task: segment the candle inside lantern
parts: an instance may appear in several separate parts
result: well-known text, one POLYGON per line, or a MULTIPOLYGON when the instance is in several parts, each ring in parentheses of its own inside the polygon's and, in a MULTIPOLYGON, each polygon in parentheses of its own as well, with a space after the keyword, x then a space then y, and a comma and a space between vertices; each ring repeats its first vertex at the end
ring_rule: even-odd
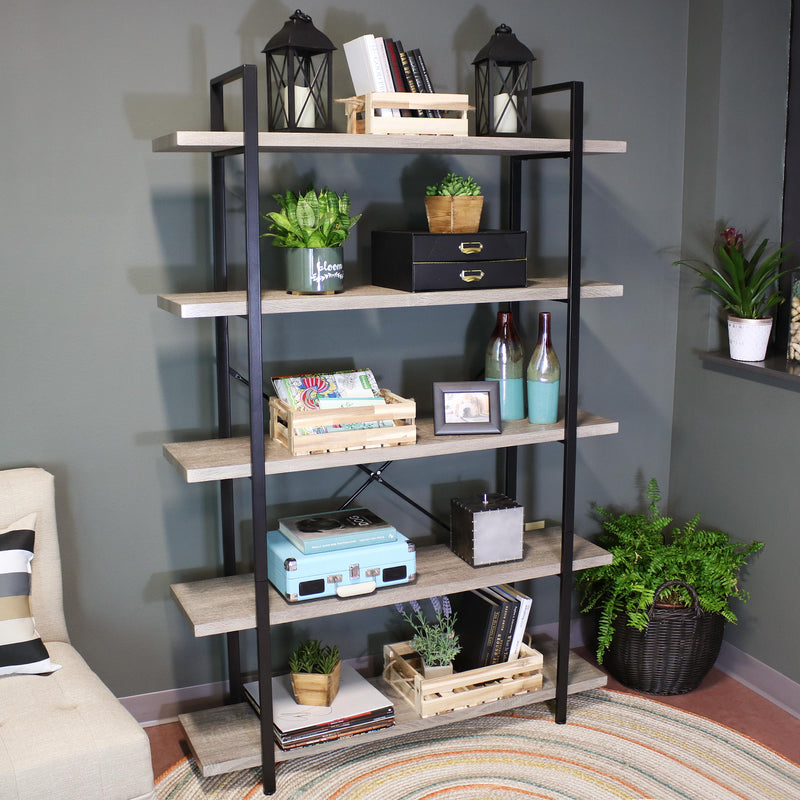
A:
MULTIPOLYGON (((316 123, 315 111, 313 99, 311 96, 311 91, 309 87, 295 85, 294 90, 296 127, 303 128, 314 128, 316 123)), ((288 116, 289 107, 288 104, 288 87, 283 87, 282 92, 284 107, 288 116)))
POLYGON ((517 125, 516 98, 506 93, 499 93, 493 97, 493 115, 495 126, 496 133, 517 133, 517 125))

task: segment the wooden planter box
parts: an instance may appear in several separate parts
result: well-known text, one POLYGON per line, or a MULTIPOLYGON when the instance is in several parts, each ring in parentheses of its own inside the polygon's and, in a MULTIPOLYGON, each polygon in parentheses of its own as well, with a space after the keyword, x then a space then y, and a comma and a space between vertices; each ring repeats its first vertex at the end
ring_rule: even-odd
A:
POLYGON ((542 686, 542 675, 543 655, 527 645, 522 645, 519 658, 513 661, 466 671, 435 679, 425 679, 422 674, 421 661, 408 641, 384 646, 384 679, 410 703, 422 718, 539 690, 542 686))
POLYGON ((468 136, 467 110, 471 110, 467 94, 458 94, 397 92, 379 92, 337 100, 344 103, 347 117, 347 132, 354 134, 448 135, 468 136), (382 116, 377 113, 379 109, 426 110, 437 110, 442 112, 442 118, 401 116, 382 116))
POLYGON ((296 672, 290 673, 293 693, 295 699, 298 704, 320 706, 330 706, 338 693, 341 668, 341 661, 339 661, 333 671, 328 674, 296 672))
POLYGON ((348 450, 412 444, 416 443, 416 405, 414 399, 405 399, 386 389, 381 389, 380 393, 387 400, 385 405, 367 406, 332 409, 301 410, 292 408, 277 397, 270 397, 270 437, 284 446, 294 455, 331 452, 340 452, 348 450), (312 432, 317 429, 363 422, 386 421, 394 422, 392 426, 368 428, 331 430, 324 432, 312 432))
POLYGON ((435 196, 425 196, 425 206, 429 229, 430 233, 476 233, 479 229, 484 197, 480 195, 476 196, 435 196))

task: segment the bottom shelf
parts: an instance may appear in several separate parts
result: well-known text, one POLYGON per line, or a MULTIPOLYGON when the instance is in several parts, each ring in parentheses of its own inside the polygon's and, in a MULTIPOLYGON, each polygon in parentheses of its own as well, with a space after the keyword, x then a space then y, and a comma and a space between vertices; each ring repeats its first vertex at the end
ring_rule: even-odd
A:
MULTIPOLYGON (((207 777, 261 765, 260 736, 259 719, 246 702, 179 716, 196 762, 203 776, 207 777)), ((276 746, 275 761, 283 761, 329 751, 451 723, 517 707, 552 700, 555 696, 556 670, 556 642, 549 638, 536 638, 533 645, 544 655, 543 684, 541 690, 477 706, 423 719, 418 716, 405 699, 379 677, 372 680, 395 704, 395 724, 387 729, 285 752, 276 746)), ((571 652, 569 666, 569 693, 574 694, 607 685, 606 675, 596 667, 571 652)))

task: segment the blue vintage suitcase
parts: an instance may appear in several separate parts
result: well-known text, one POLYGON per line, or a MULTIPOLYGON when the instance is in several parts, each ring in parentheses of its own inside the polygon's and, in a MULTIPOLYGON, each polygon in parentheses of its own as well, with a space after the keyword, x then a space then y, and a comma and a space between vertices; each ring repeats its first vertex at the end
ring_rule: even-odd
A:
POLYGON ((333 596, 345 597, 370 593, 378 588, 413 582, 416 578, 416 557, 414 543, 400 533, 395 541, 323 553, 303 553, 276 530, 268 532, 268 577, 277 590, 290 602, 333 596))

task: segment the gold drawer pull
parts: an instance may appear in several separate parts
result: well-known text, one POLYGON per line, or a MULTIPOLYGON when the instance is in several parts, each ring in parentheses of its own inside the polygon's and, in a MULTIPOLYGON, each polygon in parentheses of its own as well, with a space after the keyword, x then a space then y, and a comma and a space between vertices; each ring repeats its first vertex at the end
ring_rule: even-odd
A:
POLYGON ((459 245, 459 251, 464 254, 471 254, 478 253, 482 252, 483 248, 483 242, 461 242, 459 245))
POLYGON ((462 281, 469 282, 474 282, 482 280, 486 274, 482 270, 478 269, 476 270, 462 270, 459 276, 462 281))

